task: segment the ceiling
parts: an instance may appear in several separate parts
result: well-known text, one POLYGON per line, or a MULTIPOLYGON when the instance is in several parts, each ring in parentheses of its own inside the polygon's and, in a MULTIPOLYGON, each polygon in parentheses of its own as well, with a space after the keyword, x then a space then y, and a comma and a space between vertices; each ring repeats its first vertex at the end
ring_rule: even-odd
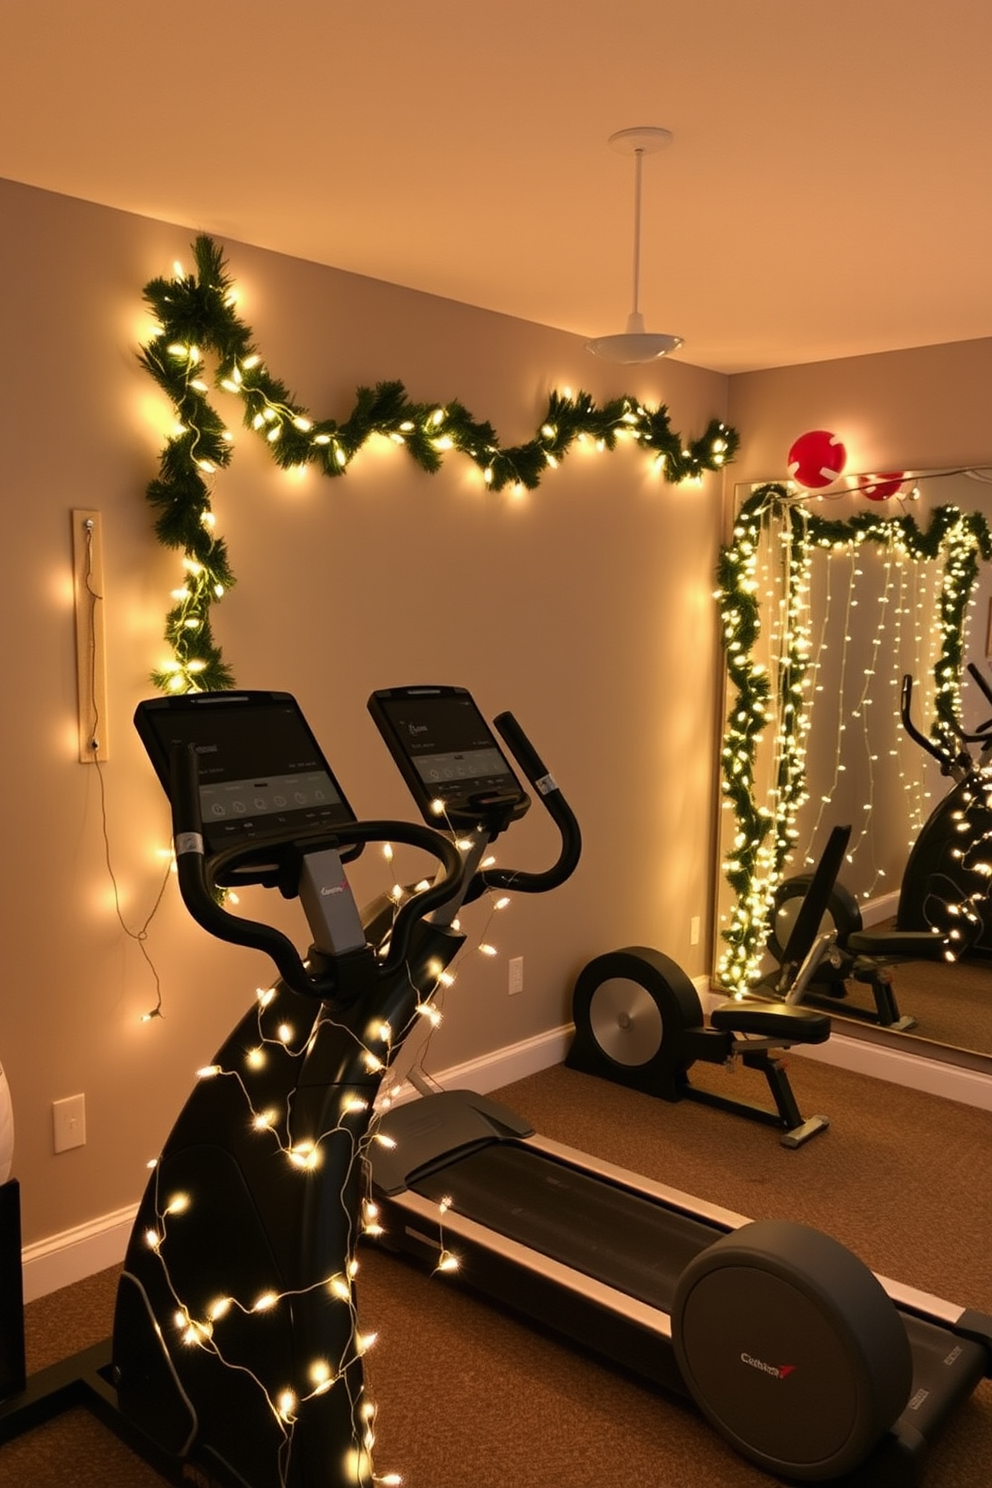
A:
POLYGON ((992 335, 992 9, 987 0, 653 0, 610 6, 591 0, 383 0, 365 5, 328 0, 148 3, 140 0, 33 0, 5 7, 0 63, 0 176, 335 266, 589 336, 622 331, 632 303, 634 161, 607 147, 609 134, 634 125, 665 126, 675 134, 672 148, 645 158, 641 303, 649 329, 683 335, 682 361, 730 372, 992 335))

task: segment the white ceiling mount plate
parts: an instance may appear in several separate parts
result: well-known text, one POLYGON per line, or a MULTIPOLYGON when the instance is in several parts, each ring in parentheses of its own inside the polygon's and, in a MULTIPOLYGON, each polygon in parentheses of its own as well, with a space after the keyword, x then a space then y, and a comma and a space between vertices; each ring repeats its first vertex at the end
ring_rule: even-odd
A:
POLYGON ((628 155, 636 154, 639 149, 643 154, 654 153, 669 146, 673 140, 673 132, 664 128, 652 126, 636 126, 618 131, 610 135, 608 139, 609 146, 619 153, 628 155))

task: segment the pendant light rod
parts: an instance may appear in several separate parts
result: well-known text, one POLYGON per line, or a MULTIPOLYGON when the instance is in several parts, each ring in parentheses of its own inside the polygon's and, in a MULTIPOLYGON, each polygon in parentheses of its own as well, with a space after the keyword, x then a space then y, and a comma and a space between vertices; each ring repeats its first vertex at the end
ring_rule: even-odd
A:
POLYGON ((641 213, 642 173, 644 149, 643 145, 638 145, 635 149, 634 222, 633 266, 633 297, 632 310, 635 315, 640 313, 639 296, 641 232, 641 213))
POLYGON ((639 126, 618 131, 609 137, 608 144, 621 154, 633 154, 635 163, 633 263, 633 308, 628 318, 626 331, 619 335, 602 337, 586 343, 587 349, 595 355, 622 362, 650 362, 682 346, 681 337, 664 334, 651 334, 646 331, 640 308, 640 280, 642 224, 642 176, 644 155, 657 152, 672 142, 672 133, 667 129, 651 126, 639 126))
POLYGON ((643 159, 645 154, 655 153, 671 144, 673 137, 670 130, 654 126, 637 126, 616 132, 609 137, 608 144, 619 153, 633 154, 635 165, 634 192, 633 291, 633 315, 639 315, 640 273, 642 229, 642 189, 643 159))

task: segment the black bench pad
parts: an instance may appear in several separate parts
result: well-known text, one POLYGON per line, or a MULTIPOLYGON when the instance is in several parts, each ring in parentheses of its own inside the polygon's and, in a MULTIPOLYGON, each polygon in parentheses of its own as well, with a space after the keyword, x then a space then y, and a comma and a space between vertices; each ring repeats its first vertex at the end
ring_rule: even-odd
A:
POLYGON ((900 931, 892 929, 864 929, 848 934, 845 944, 848 950, 854 954, 915 960, 943 959, 948 944, 941 934, 928 931, 900 931))
POLYGON ((768 1038, 781 1039, 783 1043, 804 1043, 817 1044, 826 1041, 830 1034, 830 1019, 828 1015, 801 1005, 782 1003, 760 1004, 756 1002, 731 1000, 715 1007, 709 1014, 710 1023, 715 1028, 725 1031, 751 1034, 768 1038))

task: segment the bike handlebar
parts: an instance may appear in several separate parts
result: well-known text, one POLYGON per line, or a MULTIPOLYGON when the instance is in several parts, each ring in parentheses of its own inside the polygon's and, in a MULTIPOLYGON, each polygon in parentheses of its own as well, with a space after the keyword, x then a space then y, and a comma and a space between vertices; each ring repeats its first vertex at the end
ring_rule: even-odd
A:
POLYGON ((465 865, 454 843, 428 826, 390 821, 355 822, 332 833, 324 829, 271 838, 264 845, 275 849, 294 847, 300 852, 369 841, 398 841, 427 850, 441 862, 444 877, 403 903, 393 924, 388 955, 379 963, 369 945, 334 959, 328 971, 308 971, 293 942, 281 932, 261 922, 228 913, 213 895, 220 869, 229 869, 248 854, 258 857, 260 842, 239 843, 206 859, 200 807, 196 746, 174 746, 171 764, 173 830, 180 890, 189 912, 202 927, 219 939, 263 951, 273 962, 285 982, 296 992, 348 1007, 369 982, 389 980, 404 963, 416 923, 451 900, 458 889, 465 865), (357 967, 365 973, 353 979, 341 974, 357 967), (347 992, 342 984, 346 979, 352 983, 347 992))
POLYGON ((527 893, 541 893, 556 887, 565 882, 575 870, 581 856, 581 834, 577 819, 565 800, 558 785, 512 713, 504 711, 494 719, 496 728, 558 829, 561 839, 561 849, 557 860, 547 871, 536 873, 507 869, 494 869, 476 874, 465 901, 476 898, 487 889, 504 889, 527 893))
MULTIPOLYGON (((992 718, 976 732, 968 733, 951 720, 949 727, 965 747, 955 756, 948 748, 942 748, 931 738, 924 735, 914 724, 911 715, 911 703, 913 682, 911 674, 905 674, 902 680, 900 703, 900 715, 903 726, 911 738, 938 762, 943 774, 953 774, 956 770, 966 775, 974 767, 974 761, 966 746, 970 743, 980 743, 987 747, 992 741, 988 732, 992 729, 992 718)), ((972 663, 967 668, 984 693, 992 702, 992 692, 972 663)))

